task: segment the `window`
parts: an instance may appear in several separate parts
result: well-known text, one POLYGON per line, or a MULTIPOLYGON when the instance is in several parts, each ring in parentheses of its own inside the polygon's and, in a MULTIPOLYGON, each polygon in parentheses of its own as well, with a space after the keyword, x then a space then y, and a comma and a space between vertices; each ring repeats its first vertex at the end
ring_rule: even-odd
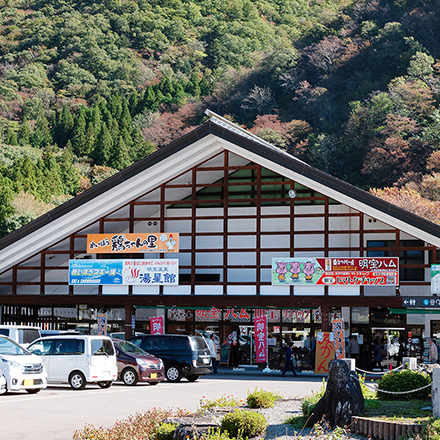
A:
POLYGON ((113 345, 111 341, 112 340, 104 339, 92 339, 91 341, 91 345, 92 355, 114 355, 115 353, 113 345))
POLYGON ((52 340, 41 340, 39 341, 34 343, 29 349, 33 354, 40 355, 49 355, 52 344, 52 340))
POLYGON ((62 339, 60 340, 55 340, 54 344, 53 353, 53 354, 58 355, 71 355, 75 354, 76 348, 76 340, 74 339, 62 339))
MULTIPOLYGON (((399 265, 400 265, 399 274, 400 281, 425 281, 424 267, 401 267, 404 265, 424 265, 424 249, 411 249, 406 251, 401 249, 406 247, 411 248, 424 247, 424 242, 420 240, 400 240, 399 265)), ((380 241, 367 241, 367 248, 376 248, 373 250, 368 250, 367 255, 369 257, 395 257, 396 253, 395 250, 386 250, 386 248, 394 248, 397 243, 393 240, 384 240, 380 241)))

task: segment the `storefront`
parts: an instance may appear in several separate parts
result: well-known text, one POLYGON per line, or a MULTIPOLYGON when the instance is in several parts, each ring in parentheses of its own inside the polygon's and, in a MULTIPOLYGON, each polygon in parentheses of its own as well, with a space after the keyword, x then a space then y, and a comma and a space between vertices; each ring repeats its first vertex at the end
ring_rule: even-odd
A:
POLYGON ((440 227, 313 168, 240 128, 214 115, 207 123, 141 161, 0 240, 0 316, 3 323, 34 323, 43 327, 59 329, 81 328, 85 332, 95 332, 97 314, 107 315, 108 331, 124 332, 128 337, 135 331, 150 332, 149 319, 154 316, 164 316, 166 331, 171 333, 216 334, 220 343, 233 339, 243 346, 238 362, 251 362, 253 357, 252 335, 254 319, 263 313, 267 316, 270 346, 274 354, 292 340, 300 352, 308 352, 311 336, 330 329, 332 318, 343 318, 345 336, 355 332, 368 352, 375 338, 393 342, 398 337, 416 340, 438 331, 436 316, 431 314, 432 330, 425 315, 392 313, 403 306, 403 298, 430 296, 430 267, 439 261, 440 227), (117 280, 105 281, 73 275, 87 271, 104 272, 104 264, 121 275, 117 280), (378 267, 393 258, 395 271, 378 267), (377 264, 369 273, 361 272, 361 264, 377 264))

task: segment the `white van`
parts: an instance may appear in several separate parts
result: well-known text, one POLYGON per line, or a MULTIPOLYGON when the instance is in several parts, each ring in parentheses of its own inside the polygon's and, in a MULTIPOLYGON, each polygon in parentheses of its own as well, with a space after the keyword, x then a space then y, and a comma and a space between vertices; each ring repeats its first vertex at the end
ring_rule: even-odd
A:
POLYGON ((69 383, 71 387, 77 390, 84 389, 87 383, 96 383, 102 388, 107 388, 111 386, 113 382, 117 377, 117 364, 115 351, 111 338, 104 336, 72 335, 61 335, 59 336, 51 336, 37 339, 27 348, 30 352, 40 356, 43 360, 47 373, 49 383, 69 383))
POLYGON ((39 327, 37 327, 22 325, 0 325, 0 335, 6 336, 10 338, 21 345, 25 348, 33 341, 41 336, 39 327))
POLYGON ((3 389, 0 382, 0 393, 8 391, 18 391, 25 390, 29 393, 33 394, 38 392, 42 389, 47 387, 47 377, 43 362, 40 357, 30 353, 25 349, 14 341, 6 336, 0 335, 0 378, 3 374, 6 380, 6 385, 3 389))

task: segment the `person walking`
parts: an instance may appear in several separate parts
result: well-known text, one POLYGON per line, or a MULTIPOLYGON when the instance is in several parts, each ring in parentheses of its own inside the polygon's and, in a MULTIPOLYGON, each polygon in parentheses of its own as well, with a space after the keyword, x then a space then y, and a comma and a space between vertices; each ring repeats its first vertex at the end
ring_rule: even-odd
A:
POLYGON ((402 365, 403 358, 406 352, 405 345, 402 338, 399 338, 398 343, 399 341, 399 347, 398 352, 396 356, 396 367, 398 367, 401 365, 402 365))
POLYGON ((294 342, 289 342, 288 347, 286 351, 286 355, 285 366, 284 370, 282 373, 282 377, 284 377, 287 370, 291 369, 293 373, 293 376, 297 377, 296 376, 295 368, 294 363, 293 352, 292 348, 294 344, 292 343, 294 342))
POLYGON ((359 344, 356 339, 352 334, 348 338, 348 344, 347 351, 350 358, 355 359, 355 364, 356 368, 358 366, 360 349, 359 344))
POLYGON ((437 347, 434 340, 431 337, 429 340, 429 345, 430 345, 428 357, 429 363, 434 364, 436 364, 438 361, 438 352, 437 347))
POLYGON ((212 333, 209 340, 208 341, 208 346, 210 351, 211 361, 213 369, 213 373, 214 375, 218 375, 217 366, 217 348, 215 342, 215 335, 216 334, 212 333))
POLYGON ((383 367, 381 363, 382 360, 381 347, 377 338, 375 341, 375 346, 373 352, 373 357, 372 370, 376 367, 383 371, 383 367))

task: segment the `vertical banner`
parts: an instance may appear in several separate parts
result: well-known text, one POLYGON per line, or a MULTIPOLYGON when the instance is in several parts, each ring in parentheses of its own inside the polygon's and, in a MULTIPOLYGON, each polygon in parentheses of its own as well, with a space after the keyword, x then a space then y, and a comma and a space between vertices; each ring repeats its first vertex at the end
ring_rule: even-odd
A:
POLYGON ((164 334, 164 321, 163 316, 159 316, 157 317, 151 317, 150 320, 150 333, 154 335, 160 335, 164 334))
POLYGON ((267 349, 267 316, 262 316, 255 319, 255 323, 254 332, 255 336, 256 356, 256 362, 259 363, 268 362, 267 349))
POLYGON ((344 329, 344 320, 342 319, 332 320, 332 327, 333 337, 336 355, 336 359, 341 359, 345 358, 345 352, 344 329))
POLYGON ((316 347, 315 373, 323 373, 328 374, 329 367, 328 366, 329 362, 335 358, 335 348, 333 340, 333 333, 329 332, 319 332, 317 336, 316 347))
POLYGON ((107 335, 107 314, 99 314, 97 317, 97 319, 98 335, 105 336, 107 335))

